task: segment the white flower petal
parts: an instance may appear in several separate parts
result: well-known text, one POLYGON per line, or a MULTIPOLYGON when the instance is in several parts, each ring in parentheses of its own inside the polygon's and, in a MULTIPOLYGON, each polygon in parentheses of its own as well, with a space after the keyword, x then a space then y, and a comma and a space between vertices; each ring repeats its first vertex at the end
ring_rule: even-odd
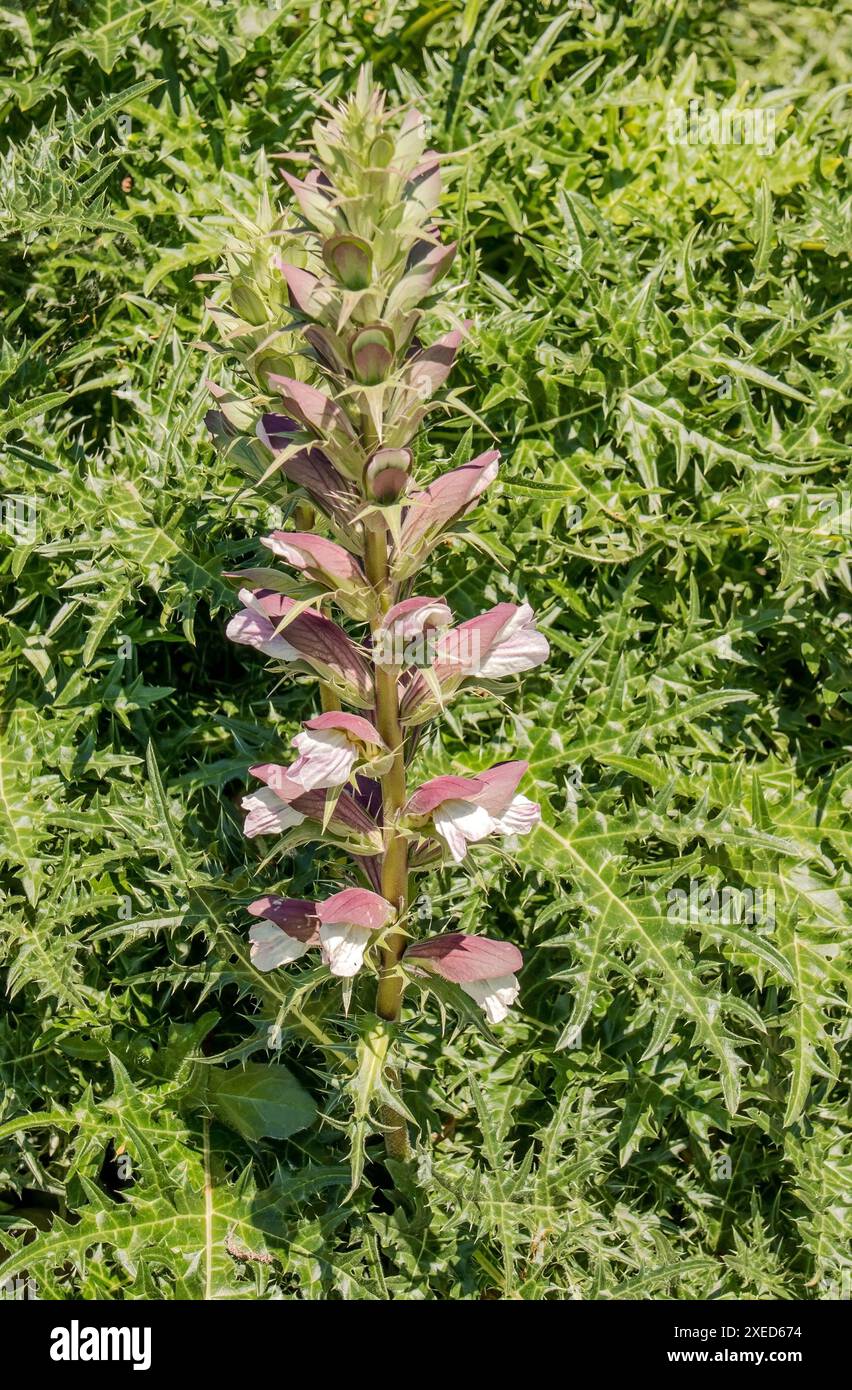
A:
POLYGON ((466 855, 467 842, 474 842, 485 838, 493 829, 494 821, 487 811, 475 804, 457 799, 450 799, 439 806, 433 813, 433 822, 436 833, 444 839, 456 863, 461 863, 466 855))
POLYGON ((276 634, 276 624, 266 612, 252 590, 244 589, 239 592, 240 601, 244 604, 244 610, 232 619, 226 629, 226 634, 230 639, 253 647, 274 658, 286 661, 300 661, 300 653, 287 641, 283 634, 276 634))
POLYGON ((308 943, 288 934, 272 922, 260 922, 251 926, 249 933, 251 945, 251 960, 256 969, 264 973, 299 959, 309 948, 308 943))
POLYGON ((538 631, 535 625, 535 615, 529 604, 522 604, 507 622, 476 671, 480 676, 493 679, 519 673, 533 668, 546 660, 549 653, 549 644, 543 634, 538 631))
POLYGON ((320 941, 323 961, 334 975, 347 978, 355 975, 362 966, 365 949, 372 934, 370 928, 346 923, 331 923, 322 925, 320 929, 320 941))
POLYGON ((509 1009, 515 1001, 519 992, 519 984, 514 973, 494 978, 461 983, 461 988, 482 1007, 489 1022, 493 1024, 499 1023, 507 1016, 509 1009))
POLYGON ((326 788, 346 784, 357 759, 357 752, 346 734, 338 730, 311 731, 305 730, 291 740, 301 755, 287 772, 289 777, 307 790, 326 788))
POLYGON ((504 835, 528 835, 541 819, 541 813, 538 804, 519 794, 514 797, 506 811, 499 817, 494 819, 494 830, 504 835))
POLYGON ((279 833, 288 828, 301 824, 306 819, 303 815, 281 800, 270 787, 264 787, 242 798, 241 805, 248 814, 244 823, 243 832, 246 837, 251 838, 261 835, 279 833))

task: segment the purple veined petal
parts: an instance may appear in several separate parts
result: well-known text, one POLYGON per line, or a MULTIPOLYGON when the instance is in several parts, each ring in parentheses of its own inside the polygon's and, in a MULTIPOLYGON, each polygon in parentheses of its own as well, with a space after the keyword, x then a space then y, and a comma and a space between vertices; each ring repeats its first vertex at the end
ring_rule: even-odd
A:
POLYGON ((385 747, 384 740, 372 722, 361 716, 339 711, 328 711, 305 721, 303 726, 307 729, 320 731, 331 730, 341 730, 354 739, 369 746, 385 747))
POLYGON ((322 512, 343 529, 349 539, 351 533, 353 545, 355 519, 363 505, 363 501, 354 483, 340 473, 317 447, 299 451, 283 461, 281 467, 288 480, 304 490, 313 502, 322 512))
POLYGON ((292 306, 308 318, 318 318, 333 298, 331 293, 319 278, 303 268, 292 265, 276 257, 274 262, 284 278, 288 288, 292 306))
MULTIPOLYGON (((345 834, 349 832, 371 842, 382 839, 378 822, 348 789, 344 788, 337 799, 330 821, 330 829, 345 834)), ((323 789, 304 792, 293 800, 293 808, 305 818, 323 824, 328 793, 323 789)))
POLYGON ((322 363, 333 372, 341 376, 346 375, 348 369, 344 345, 338 334, 326 326, 311 322, 303 328, 303 335, 313 348, 322 363))
POLYGON ((351 887, 343 890, 316 905, 317 914, 321 925, 344 923, 364 927, 371 931, 376 931, 384 927, 395 914, 394 906, 383 897, 366 889, 351 887))
POLYGON ((383 796, 381 783, 375 779, 362 773, 356 773, 352 790, 352 794, 359 809, 376 823, 381 821, 383 813, 383 796))
POLYGON ((265 413, 256 424, 256 432, 259 439, 271 452, 276 453, 286 448, 293 442, 293 438, 300 428, 297 422, 290 417, 282 414, 272 413, 265 413))
MULTIPOLYGON (((371 708, 373 701, 373 685, 371 672, 356 646, 340 627, 314 610, 309 608, 300 612, 286 624, 281 634, 302 660, 314 665, 322 675, 326 668, 341 680, 349 692, 348 699, 371 708)), ((258 590, 253 594, 254 607, 261 610, 277 628, 286 616, 298 606, 295 600, 269 590, 258 590)))
POLYGON ((347 415, 332 399, 314 387, 289 377, 271 373, 268 378, 271 387, 279 392, 288 411, 310 429, 323 437, 338 437, 349 443, 357 443, 357 438, 347 415))
POLYGON ((452 800, 467 801, 477 803, 481 794, 486 790, 485 784, 477 777, 464 777, 452 775, 442 775, 423 784, 412 793, 404 809, 404 814, 411 816, 429 815, 445 802, 452 800))
POLYGON ((414 558, 417 564, 432 547, 442 531, 466 514, 475 504, 477 499, 496 477, 498 470, 499 451, 488 451, 465 465, 440 476, 421 492, 413 494, 404 516, 399 549, 401 563, 397 568, 401 576, 412 566, 404 562, 414 558))
POLYGON ((428 348, 420 351, 410 358, 407 365, 406 378, 409 385, 423 399, 427 399, 435 393, 449 376, 463 336, 462 330, 453 330, 440 338, 428 348))
POLYGON ((256 917, 264 919, 274 924, 285 933, 309 944, 317 944, 319 940, 319 921, 316 915, 316 905, 314 901, 279 897, 275 895, 265 895, 248 905, 247 911, 256 917))
POLYGON ((464 933, 446 933, 412 944, 405 951, 403 959, 433 970, 449 981, 462 984, 514 974, 523 967, 522 952, 512 943, 464 933))
POLYGON ((313 533, 276 531, 265 537, 261 537, 261 543, 289 564, 322 582, 331 582, 332 588, 342 584, 366 588, 366 581, 360 566, 348 550, 333 541, 313 533))
POLYGON ((351 854, 350 856, 355 864, 360 867, 368 881, 376 892, 380 892, 382 872, 382 855, 361 855, 351 854))

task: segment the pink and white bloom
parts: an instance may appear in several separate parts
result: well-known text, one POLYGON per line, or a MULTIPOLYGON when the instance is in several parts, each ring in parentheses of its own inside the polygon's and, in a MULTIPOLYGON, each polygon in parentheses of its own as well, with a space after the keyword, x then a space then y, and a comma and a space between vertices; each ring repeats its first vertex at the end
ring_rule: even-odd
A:
POLYGON ((310 947, 319 945, 319 921, 316 915, 316 904, 312 901, 266 895, 249 904, 247 910, 254 916, 262 919, 250 928, 251 959, 256 969, 264 973, 293 962, 305 954, 310 947))
POLYGON ((421 818, 430 817, 436 835, 444 841, 454 861, 459 864, 464 861, 469 843, 476 843, 494 834, 506 836, 528 834, 540 820, 540 806, 515 791, 529 764, 520 760, 498 765, 471 778, 444 775, 426 782, 411 795, 404 813, 415 822, 421 818))
POLYGON ((323 960, 333 975, 345 978, 353 977, 363 965, 364 953, 373 933, 385 927, 394 915, 394 908, 384 897, 365 889, 348 888, 317 904, 316 911, 320 924, 320 943, 323 960))
POLYGON ((546 661, 549 655, 549 645, 545 636, 537 629, 535 614, 528 603, 518 605, 500 604, 483 614, 460 625, 447 634, 441 646, 439 658, 462 665, 468 675, 491 679, 498 679, 526 671, 546 661))
POLYGON ((239 596, 244 608, 228 623, 226 634, 232 641, 250 646, 277 660, 304 665, 336 689, 347 702, 366 708, 372 707, 374 697, 371 673, 359 650, 342 629, 314 609, 301 609, 294 599, 268 589, 241 589, 239 596))
POLYGON ((353 555, 339 544, 313 533, 288 532, 277 530, 260 540, 275 555, 313 579, 329 588, 357 586, 363 588, 366 582, 362 569, 353 555))
POLYGON ((413 944, 406 949, 403 960, 418 969, 432 972, 460 986, 484 1011, 490 1023, 496 1024, 504 1019, 520 992, 516 974, 523 966, 523 956, 519 949, 511 943, 463 933, 447 933, 413 944))
MULTIPOLYGON (((249 839, 261 835, 280 834, 309 820, 321 825, 325 823, 327 793, 324 788, 307 790, 290 776, 291 769, 277 764, 261 764, 251 768, 250 773, 264 783, 263 787, 243 798, 241 805, 248 813, 244 826, 244 833, 249 839)), ((344 789, 337 797, 328 825, 328 837, 354 847, 358 852, 372 854, 382 849, 382 832, 357 790, 344 789)))
MULTIPOLYGON (((248 838, 255 838, 262 835, 280 834, 303 823, 306 817, 294 808, 289 802, 270 787, 264 787, 246 795, 241 801, 241 806, 247 813, 243 828, 244 835, 248 838)), ((293 788, 293 799, 305 789, 299 786, 293 788)))
POLYGON ((358 762, 388 751, 383 739, 373 724, 363 717, 343 712, 327 712, 306 721, 301 732, 291 740, 300 755, 287 771, 288 778, 306 790, 339 786, 348 782, 358 762))
POLYGON ((401 680, 400 711, 404 724, 419 723, 433 716, 440 708, 435 692, 437 687, 444 700, 455 694, 465 681, 478 679, 490 681, 527 671, 547 660, 549 653, 548 640, 538 629, 532 608, 527 604, 518 605, 503 603, 445 633, 438 640, 429 681, 423 672, 405 672, 401 680))

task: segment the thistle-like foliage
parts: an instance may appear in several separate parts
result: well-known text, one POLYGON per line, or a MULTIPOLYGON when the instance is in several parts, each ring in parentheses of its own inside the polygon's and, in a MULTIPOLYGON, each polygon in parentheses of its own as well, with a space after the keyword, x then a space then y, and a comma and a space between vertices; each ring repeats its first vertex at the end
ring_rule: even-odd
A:
MULTIPOLYGON (((517 791, 527 764, 511 760, 472 777, 444 775, 412 788, 408 773, 420 729, 468 684, 488 685, 545 661, 549 647, 528 606, 503 603, 456 627, 445 599, 417 592, 417 575, 442 540, 455 532, 497 474, 499 453, 491 451, 421 486, 414 475, 413 439, 434 407, 467 329, 441 300, 439 286, 452 263, 456 246, 442 237, 437 215, 442 182, 437 153, 428 149, 424 118, 416 110, 390 111, 364 70, 352 97, 314 126, 310 167, 286 176, 300 216, 299 234, 275 260, 274 275, 262 253, 256 281, 240 267, 231 281, 230 305, 253 325, 225 323, 226 337, 246 344, 250 378, 278 398, 255 426, 273 473, 282 473, 320 512, 331 535, 281 529, 261 539, 279 565, 239 574, 241 609, 229 622, 227 635, 289 670, 319 677, 325 713, 307 720, 294 741, 295 761, 252 768, 260 784, 243 798, 246 837, 275 836, 278 850, 309 839, 329 841, 352 856, 353 883, 320 903, 266 895, 252 905, 251 950, 258 970, 274 970, 317 948, 330 975, 343 978, 347 1009, 351 977, 366 966, 378 974, 377 1014, 385 1025, 398 1019, 406 983, 442 980, 480 1005, 491 1023, 500 1023, 517 996, 521 953, 512 944, 456 931, 410 944, 409 881, 412 872, 450 860, 461 865, 479 840, 528 834, 540 818, 538 806, 517 791), (268 355, 292 330, 300 334, 304 351, 291 371, 276 370, 268 355), (282 299, 289 303, 289 324, 279 315, 282 299), (351 634, 337 623, 340 615, 357 629, 351 634)), ((388 1055, 388 1031, 381 1024, 368 1043, 379 1058, 374 1088, 390 1152, 398 1157, 408 1150, 401 1105, 381 1078, 388 1055)), ((226 402, 212 427, 233 437, 250 420, 250 406, 226 402)))

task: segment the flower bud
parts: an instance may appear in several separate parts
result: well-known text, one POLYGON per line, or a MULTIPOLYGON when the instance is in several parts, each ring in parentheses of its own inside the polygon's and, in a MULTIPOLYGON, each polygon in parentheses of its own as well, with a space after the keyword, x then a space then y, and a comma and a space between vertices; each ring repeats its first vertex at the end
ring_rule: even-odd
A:
POLYGON ((371 457, 366 470, 366 480, 367 490, 374 500, 386 504, 394 502, 405 493, 409 485, 412 460, 411 450, 406 449, 380 449, 371 457))
POLYGON ((354 370, 359 381, 368 385, 374 385, 383 382, 393 367, 395 351, 395 343, 392 330, 385 324, 375 323, 358 330, 351 340, 349 350, 354 370))
POLYGON ((334 236, 326 241, 322 251, 323 259, 327 267, 346 289, 355 291, 368 288, 371 282, 372 270, 372 252, 369 244, 360 238, 346 234, 334 236))

